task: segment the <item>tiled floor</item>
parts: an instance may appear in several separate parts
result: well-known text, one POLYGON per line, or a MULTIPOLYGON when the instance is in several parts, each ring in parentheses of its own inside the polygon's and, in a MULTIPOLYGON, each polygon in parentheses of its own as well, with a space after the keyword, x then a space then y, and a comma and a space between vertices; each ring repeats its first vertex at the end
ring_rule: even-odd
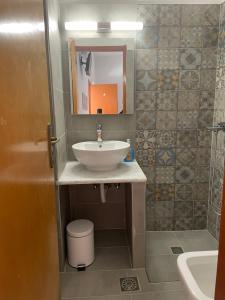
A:
POLYGON ((186 300, 177 272, 176 262, 177 256, 172 253, 171 247, 182 247, 183 251, 213 250, 217 248, 217 241, 206 231, 158 232, 147 232, 147 275, 145 269, 130 269, 130 259, 125 232, 120 230, 114 230, 110 231, 102 231, 95 233, 96 259, 93 265, 87 268, 86 272, 78 272, 73 268, 67 265, 64 273, 61 273, 61 300, 160 300, 186 300), (121 291, 120 283, 120 279, 125 277, 137 277, 140 291, 126 292, 121 291), (149 282, 148 276, 152 280, 149 282))
POLYGON ((149 280, 153 283, 165 282, 170 281, 175 281, 179 280, 179 276, 177 270, 177 255, 173 255, 171 247, 173 246, 182 248, 184 252, 195 251, 217 250, 217 242, 210 234, 207 230, 201 230, 199 231, 188 231, 166 232, 147 232, 146 244, 147 250, 146 263, 149 280))

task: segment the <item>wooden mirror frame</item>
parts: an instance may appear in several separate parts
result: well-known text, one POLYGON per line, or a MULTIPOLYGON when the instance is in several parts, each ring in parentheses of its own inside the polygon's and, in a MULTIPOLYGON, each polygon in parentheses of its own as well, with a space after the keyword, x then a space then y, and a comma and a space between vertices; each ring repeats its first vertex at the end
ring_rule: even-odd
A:
POLYGON ((76 60, 71 58, 76 57, 76 55, 77 51, 106 52, 123 52, 123 114, 126 114, 127 109, 126 102, 126 71, 127 51, 127 47, 126 45, 118 46, 76 46, 75 40, 69 40, 70 65, 71 83, 71 88, 72 102, 73 106, 72 111, 73 114, 78 114, 78 98, 77 87, 78 89, 77 82, 77 65, 76 60))

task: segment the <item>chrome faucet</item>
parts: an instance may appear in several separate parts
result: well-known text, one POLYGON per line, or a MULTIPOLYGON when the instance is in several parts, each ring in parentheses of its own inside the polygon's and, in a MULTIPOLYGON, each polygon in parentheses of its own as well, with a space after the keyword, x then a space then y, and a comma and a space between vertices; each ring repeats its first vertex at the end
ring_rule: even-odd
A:
POLYGON ((101 124, 97 124, 97 142, 102 142, 103 141, 102 136, 102 125, 101 124))

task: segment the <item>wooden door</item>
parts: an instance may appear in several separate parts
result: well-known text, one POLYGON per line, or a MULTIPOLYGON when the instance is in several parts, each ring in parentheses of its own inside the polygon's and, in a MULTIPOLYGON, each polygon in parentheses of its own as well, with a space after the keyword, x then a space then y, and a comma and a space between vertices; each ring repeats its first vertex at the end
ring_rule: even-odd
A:
POLYGON ((47 124, 50 120, 50 111, 45 41, 45 35, 43 27, 43 2, 39 0, 32 1, 22 0, 0 0, 0 7, 0 269, 0 300, 57 300, 59 294, 58 253, 54 183, 53 170, 49 168, 47 145, 47 137, 46 130, 47 124))
POLYGON ((220 232, 219 251, 218 261, 217 272, 216 290, 215 293, 215 300, 224 300, 225 298, 225 282, 224 278, 225 270, 225 175, 224 173, 223 193, 222 207, 221 216, 220 232))

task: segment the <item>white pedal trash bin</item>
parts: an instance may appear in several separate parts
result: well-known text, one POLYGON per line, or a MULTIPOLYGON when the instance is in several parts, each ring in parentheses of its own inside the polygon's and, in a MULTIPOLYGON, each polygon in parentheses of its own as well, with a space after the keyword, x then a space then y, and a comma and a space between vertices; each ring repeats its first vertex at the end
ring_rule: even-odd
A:
POLYGON ((68 261, 70 265, 76 268, 85 267, 91 264, 94 260, 94 223, 89 220, 84 219, 81 219, 70 222, 67 226, 67 243, 68 261))

